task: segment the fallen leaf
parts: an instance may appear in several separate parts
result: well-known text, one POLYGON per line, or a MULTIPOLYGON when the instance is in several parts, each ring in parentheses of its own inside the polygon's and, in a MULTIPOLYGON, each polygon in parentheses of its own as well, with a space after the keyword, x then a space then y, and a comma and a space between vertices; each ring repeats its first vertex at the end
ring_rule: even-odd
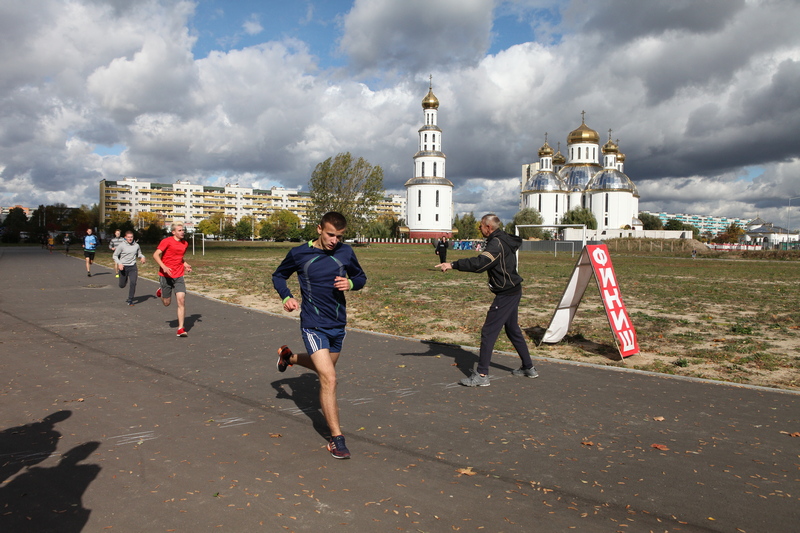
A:
POLYGON ((278 433, 271 433, 269 434, 270 438, 278 438, 282 437, 282 434, 278 433))
POLYGON ((663 421, 666 419, 662 416, 658 416, 653 418, 654 421, 663 421))
POLYGON ((580 443, 586 446, 593 446, 594 444, 594 442, 590 441, 583 441, 580 443))
POLYGON ((654 448, 664 451, 670 450, 669 449, 666 445, 660 444, 652 444, 651 447, 654 448))
POLYGON ((473 472, 472 469, 474 467, 469 467, 465 468, 460 468, 456 469, 456 473, 457 472, 461 475, 473 476, 477 474, 477 472, 473 472))
POLYGON ((779 433, 783 434, 788 435, 791 437, 800 437, 800 432, 794 432, 780 431, 779 433))

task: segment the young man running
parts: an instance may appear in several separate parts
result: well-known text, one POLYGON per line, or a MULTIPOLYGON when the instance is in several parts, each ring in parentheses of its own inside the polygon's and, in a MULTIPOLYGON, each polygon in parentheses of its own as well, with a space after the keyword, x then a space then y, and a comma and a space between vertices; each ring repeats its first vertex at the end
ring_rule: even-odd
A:
POLYGON ((192 272, 191 266, 184 261, 184 255, 189 244, 184 238, 185 231, 182 224, 172 224, 171 228, 172 236, 162 240, 153 255, 156 262, 159 266, 160 286, 156 293, 157 297, 162 299, 164 306, 170 306, 173 290, 176 298, 178 326, 177 337, 189 336, 184 328, 185 308, 185 296, 186 290, 184 278, 184 272, 192 272))
POLYGON ((135 293, 138 277, 138 268, 136 262, 138 257, 143 265, 145 258, 138 243, 134 242, 134 238, 133 231, 127 230, 123 240, 114 250, 113 257, 118 275, 120 288, 124 288, 127 283, 130 282, 128 297, 126 301, 129 306, 133 306, 135 293))
POLYGON ((323 216, 317 228, 318 239, 296 247, 289 252, 272 276, 274 287, 283 301, 284 310, 291 312, 300 307, 301 332, 307 352, 295 354, 285 345, 278 350, 277 368, 279 372, 284 372, 288 366, 296 364, 317 372, 320 382, 320 405, 331 434, 326 448, 335 459, 347 459, 351 457, 339 424, 339 412, 336 394, 336 374, 335 369, 346 333, 346 304, 344 292, 350 290, 359 290, 365 285, 367 278, 350 246, 342 243, 347 223, 344 216, 336 212, 329 212, 323 216), (293 273, 297 273, 301 290, 302 308, 287 286, 287 280, 293 273))
POLYGON ((88 228, 86 231, 87 235, 83 239, 83 245, 87 274, 88 278, 92 276, 90 271, 91 265, 94 261, 96 248, 99 242, 97 236, 93 234, 92 228, 88 228))
MULTIPOLYGON (((123 243, 125 239, 121 236, 121 232, 120 228, 115 230, 115 235, 109 242, 109 249, 113 252, 123 243)), ((119 264, 115 264, 115 275, 118 279, 120 276, 120 271, 119 264)))

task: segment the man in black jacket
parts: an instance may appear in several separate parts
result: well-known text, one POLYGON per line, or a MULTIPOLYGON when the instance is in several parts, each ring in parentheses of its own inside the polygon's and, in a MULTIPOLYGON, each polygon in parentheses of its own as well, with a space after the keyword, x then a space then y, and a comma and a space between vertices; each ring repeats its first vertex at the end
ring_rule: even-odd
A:
POLYGON ((500 219, 494 214, 487 214, 482 217, 480 224, 480 231, 487 239, 484 251, 476 257, 460 259, 450 263, 443 262, 436 266, 443 272, 451 269, 470 272, 487 272, 490 290, 494 293, 495 297, 487 314, 481 333, 480 357, 477 367, 470 377, 461 380, 461 384, 470 387, 490 385, 488 373, 494 346, 501 329, 505 327, 506 334, 522 360, 522 367, 512 371, 512 375, 536 378, 538 374, 532 362, 527 344, 518 323, 518 309, 522 291, 522 279, 517 272, 516 251, 521 245, 522 239, 518 236, 509 235, 503 231, 500 219))

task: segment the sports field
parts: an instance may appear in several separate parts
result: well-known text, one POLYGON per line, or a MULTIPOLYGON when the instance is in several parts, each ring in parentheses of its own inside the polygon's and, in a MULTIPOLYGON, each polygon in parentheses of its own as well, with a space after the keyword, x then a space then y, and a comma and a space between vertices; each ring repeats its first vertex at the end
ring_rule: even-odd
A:
MULTIPOLYGON (((615 250, 610 244, 612 258, 624 300, 637 331, 641 353, 621 362, 594 281, 589 287, 568 336, 560 344, 535 347, 533 356, 566 359, 772 387, 800 390, 800 312, 797 305, 800 294, 800 261, 796 258, 768 260, 705 253, 692 260, 689 252, 615 250)), ((482 321, 492 296, 487 288, 485 275, 457 272, 440 273, 433 268, 438 259, 429 245, 379 244, 355 249, 369 279, 364 290, 347 295, 350 327, 438 342, 478 347, 482 321)), ((195 269, 187 278, 188 289, 233 303, 277 313, 285 313, 271 283, 271 274, 293 243, 208 243, 202 256, 199 240, 193 257, 190 249, 186 259, 195 269)), ((520 272, 526 281, 520 312, 520 324, 533 342, 541 336, 566 285, 577 258, 560 251, 556 258, 551 254, 522 252, 520 272)), ((145 249, 149 263, 139 272, 153 279, 156 271, 151 249, 145 249)), ((471 256, 476 252, 450 250, 448 260, 471 256)), ((503 334, 495 347, 501 351, 514 351, 503 334)), ((97 262, 110 265, 110 254, 100 253, 97 262)), ((295 279, 292 288, 299 295, 295 279)))

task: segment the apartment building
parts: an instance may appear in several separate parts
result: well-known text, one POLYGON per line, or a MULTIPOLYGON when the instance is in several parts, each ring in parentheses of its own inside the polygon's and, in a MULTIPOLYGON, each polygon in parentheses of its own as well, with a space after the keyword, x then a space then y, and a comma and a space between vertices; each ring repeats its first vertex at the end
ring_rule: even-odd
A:
POLYGON ((690 224, 700 229, 700 234, 702 235, 709 231, 713 236, 724 232, 734 222, 744 229, 748 224, 750 219, 744 219, 736 217, 720 217, 699 215, 681 214, 672 214, 661 212, 657 213, 644 211, 649 214, 658 217, 664 225, 671 219, 675 219, 683 223, 690 224))
MULTIPOLYGON (((219 213, 230 218, 234 224, 246 216, 261 220, 280 210, 287 210, 297 215, 305 226, 311 207, 310 193, 297 189, 274 187, 267 190, 242 187, 237 184, 227 184, 223 187, 205 186, 191 183, 185 180, 179 180, 172 184, 143 181, 131 176, 117 181, 100 180, 100 218, 105 222, 109 220, 112 212, 127 212, 133 221, 140 212, 156 213, 165 226, 175 222, 182 222, 190 232, 201 221, 219 213)), ((402 217, 405 212, 405 196, 392 195, 385 198, 378 207, 378 213, 402 217)))

